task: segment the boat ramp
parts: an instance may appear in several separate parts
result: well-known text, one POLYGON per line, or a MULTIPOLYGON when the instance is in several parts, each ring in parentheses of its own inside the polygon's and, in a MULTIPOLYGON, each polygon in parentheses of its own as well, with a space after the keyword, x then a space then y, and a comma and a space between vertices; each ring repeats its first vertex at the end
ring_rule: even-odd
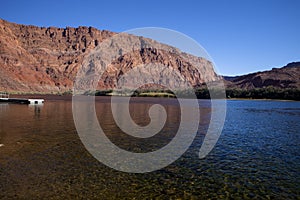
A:
POLYGON ((7 92, 0 92, 0 103, 2 102, 9 103, 24 104, 39 105, 44 103, 44 99, 34 99, 18 98, 11 98, 9 97, 9 93, 7 92))

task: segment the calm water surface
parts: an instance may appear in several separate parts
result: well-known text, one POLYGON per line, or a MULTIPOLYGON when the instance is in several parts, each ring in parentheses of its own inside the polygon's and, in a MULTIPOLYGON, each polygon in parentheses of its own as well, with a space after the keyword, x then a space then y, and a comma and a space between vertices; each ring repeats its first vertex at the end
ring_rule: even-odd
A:
MULTIPOLYGON (((140 174, 132 174, 115 171, 97 161, 84 147, 77 134, 72 115, 72 103, 70 98, 44 97, 48 99, 43 106, 34 106, 11 104, 0 104, 0 170, 0 199, 100 199, 209 199, 300 199, 300 102, 275 101, 233 100, 227 101, 227 116, 224 128, 221 136, 213 151, 204 159, 198 159, 198 152, 208 125, 210 116, 209 101, 205 100, 199 100, 201 117, 197 136, 189 150, 178 160, 167 167, 155 172, 140 174)), ((122 133, 113 120, 110 108, 109 98, 103 97, 97 97, 96 104, 97 115, 101 125, 109 138, 116 144, 122 148, 134 152, 146 152, 155 150, 165 145, 174 137, 180 121, 180 111, 176 99, 144 98, 136 98, 132 100, 130 109, 132 117, 139 125, 146 125, 150 122, 146 112, 153 103, 160 103, 167 109, 168 117, 165 127, 160 133, 149 139, 133 139, 122 133)))

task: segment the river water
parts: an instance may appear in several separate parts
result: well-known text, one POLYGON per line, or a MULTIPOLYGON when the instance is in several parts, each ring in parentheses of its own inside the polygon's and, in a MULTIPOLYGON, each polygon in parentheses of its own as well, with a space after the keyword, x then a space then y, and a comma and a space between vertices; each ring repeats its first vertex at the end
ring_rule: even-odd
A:
MULTIPOLYGON (((198 154, 209 123, 210 115, 209 100, 199 100, 201 118, 197 135, 193 143, 183 156, 170 165, 157 171, 139 174, 121 172, 110 168, 98 161, 88 152, 78 136, 74 123, 72 112, 72 101, 70 97, 51 97, 47 96, 44 106, 33 106, 13 104, 0 104, 0 199, 99 199, 223 199, 300 199, 300 102, 285 101, 253 100, 227 100, 227 114, 224 128, 215 148, 203 159, 199 159, 198 154)), ((150 122, 147 112, 151 105, 159 103, 165 107, 168 117, 163 131, 152 138, 135 140, 123 134, 114 122, 108 97, 97 97, 95 106, 100 124, 110 140, 124 150, 141 153, 156 150, 168 144, 175 135, 180 119, 180 109, 176 99, 158 98, 133 98, 130 105, 131 115, 137 124, 146 125, 150 122)))

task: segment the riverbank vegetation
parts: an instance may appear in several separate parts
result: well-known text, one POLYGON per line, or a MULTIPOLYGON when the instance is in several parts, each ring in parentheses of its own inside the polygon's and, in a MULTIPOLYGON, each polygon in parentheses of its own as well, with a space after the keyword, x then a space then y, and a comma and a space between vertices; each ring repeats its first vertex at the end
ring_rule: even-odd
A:
MULTIPOLYGON (((85 95, 106 96, 121 96, 144 97, 151 97, 182 98, 191 98, 206 99, 210 99, 213 92, 213 98, 219 99, 225 97, 224 91, 215 89, 210 91, 206 88, 199 88, 192 90, 179 90, 173 91, 165 89, 139 89, 132 92, 129 90, 112 90, 110 89, 106 90, 88 91, 84 93, 85 95)), ((268 99, 289 100, 293 100, 300 101, 300 89, 294 88, 279 89, 279 88, 268 87, 266 88, 244 89, 233 88, 226 89, 226 99, 268 99)), ((37 95, 41 95, 45 96, 49 95, 70 96, 72 95, 72 91, 70 89, 69 91, 49 94, 45 93, 37 93, 33 92, 31 93, 13 92, 9 93, 14 96, 31 95, 29 96, 37 95)))
MULTIPOLYGON (((184 98, 191 98, 196 97, 199 99, 210 99, 212 91, 214 94, 214 98, 224 98, 224 91, 218 90, 209 91, 208 89, 200 88, 202 89, 188 90, 179 90, 175 91, 167 90, 154 90, 146 89, 133 91, 132 95, 128 90, 117 91, 109 90, 103 90, 94 92, 93 95, 98 96, 113 96, 111 95, 119 96, 123 96, 146 97, 166 97, 173 98, 177 97, 184 98)), ((265 88, 247 89, 226 89, 226 98, 231 99, 231 98, 254 99, 270 99, 291 100, 295 100, 300 101, 300 89, 293 88, 281 89, 270 87, 265 88)))

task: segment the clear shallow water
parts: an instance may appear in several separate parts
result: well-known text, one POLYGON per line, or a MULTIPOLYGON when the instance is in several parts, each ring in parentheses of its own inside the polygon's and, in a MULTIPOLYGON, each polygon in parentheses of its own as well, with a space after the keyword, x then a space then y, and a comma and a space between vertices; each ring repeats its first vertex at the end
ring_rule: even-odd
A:
MULTIPOLYGON (((227 102, 227 116, 223 132, 214 150, 203 160, 198 160, 198 152, 209 121, 210 114, 209 101, 200 100, 201 110, 201 120, 198 135, 189 150, 178 160, 169 166, 158 171, 144 174, 131 174, 115 171, 100 163, 89 154, 78 137, 72 117, 71 100, 63 98, 59 99, 49 97, 44 106, 38 107, 24 105, 0 104, 0 144, 4 144, 0 149, 0 198, 47 199, 72 199, 76 198, 105 199, 133 198, 140 199, 146 198, 175 199, 209 199, 231 198, 238 199, 300 199, 300 189, 300 102, 231 100, 227 102)), ((141 98, 132 99, 132 117, 141 125, 149 124, 149 119, 145 113, 152 103, 161 103, 169 113, 167 123, 164 130, 156 136, 147 141, 143 140, 133 140, 122 134, 111 118, 109 99, 101 97, 96 100, 97 115, 109 138, 121 148, 135 152, 145 152, 157 149, 167 144, 172 138, 178 126, 179 118, 179 109, 175 99, 141 98)))

